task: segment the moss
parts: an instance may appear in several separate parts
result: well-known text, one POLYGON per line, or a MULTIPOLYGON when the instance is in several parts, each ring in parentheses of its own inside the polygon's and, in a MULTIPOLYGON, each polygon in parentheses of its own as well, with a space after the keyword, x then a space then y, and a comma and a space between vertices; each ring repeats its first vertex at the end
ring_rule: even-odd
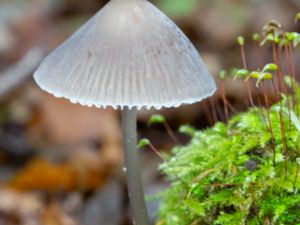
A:
MULTIPOLYGON (((259 46, 270 44, 273 49, 273 57, 277 64, 272 63, 268 64, 261 70, 256 71, 240 70, 234 70, 233 79, 256 80, 256 87, 263 96, 265 101, 265 107, 252 107, 247 112, 239 113, 229 120, 226 124, 219 122, 209 129, 197 131, 187 125, 180 129, 192 136, 191 142, 186 146, 177 146, 173 149, 172 154, 160 168, 170 181, 172 185, 159 195, 162 201, 159 213, 159 225, 273 225, 300 225, 300 128, 299 111, 300 93, 299 86, 295 81, 296 76, 291 57, 287 57, 287 65, 283 65, 275 52, 282 51, 288 55, 292 47, 296 48, 300 42, 300 34, 284 32, 281 25, 271 20, 263 29, 260 42, 255 37, 253 41, 259 46), (270 107, 270 101, 264 89, 263 82, 269 82, 277 96, 281 97, 278 102, 270 107), (293 77, 282 74, 283 67, 289 67, 289 71, 293 73, 293 77), (280 69, 278 65, 282 65, 280 69)), ((223 96, 224 106, 226 106, 226 100, 223 96)), ((222 80, 226 78, 222 76, 222 80)))
POLYGON ((287 155, 283 146, 278 105, 274 105, 269 111, 274 135, 274 141, 271 137, 269 127, 264 117, 267 113, 265 109, 252 108, 247 112, 239 114, 230 120, 228 124, 218 123, 210 129, 196 132, 189 146, 176 147, 171 158, 161 166, 161 170, 166 174, 172 183, 170 187, 161 194, 162 202, 159 214, 161 224, 171 225, 212 224, 236 225, 241 224, 295 224, 300 223, 300 212, 296 209, 300 208, 300 172, 297 160, 300 155, 300 134, 296 127, 295 121, 290 123, 289 113, 283 113, 283 123, 287 140, 287 155))

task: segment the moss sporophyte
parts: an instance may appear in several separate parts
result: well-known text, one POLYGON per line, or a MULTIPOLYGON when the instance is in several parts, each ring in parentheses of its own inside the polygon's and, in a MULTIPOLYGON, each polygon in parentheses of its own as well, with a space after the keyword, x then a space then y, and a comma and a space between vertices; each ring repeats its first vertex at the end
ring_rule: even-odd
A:
POLYGON ((35 80, 42 89, 58 97, 63 97, 80 104, 88 106, 105 107, 110 106, 116 109, 120 108, 122 113, 122 123, 124 138, 124 149, 129 195, 134 220, 136 225, 149 225, 148 218, 139 170, 136 135, 136 123, 137 109, 146 108, 178 107, 182 104, 189 104, 200 101, 212 95, 216 89, 215 83, 194 46, 177 26, 159 10, 146 0, 112 0, 65 42, 52 52, 41 64, 34 75, 35 80))

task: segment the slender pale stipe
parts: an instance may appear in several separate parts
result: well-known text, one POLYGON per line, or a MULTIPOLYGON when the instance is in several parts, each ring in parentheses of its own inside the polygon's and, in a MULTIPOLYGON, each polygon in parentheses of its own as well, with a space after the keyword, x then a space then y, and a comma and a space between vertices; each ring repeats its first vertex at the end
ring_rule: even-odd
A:
POLYGON ((126 171, 128 171, 127 176, 127 181, 129 197, 132 208, 132 212, 134 220, 135 220, 135 224, 140 225, 149 225, 148 218, 147 210, 145 202, 143 187, 139 170, 139 159, 137 151, 137 139, 136 126, 137 108, 130 109, 129 110, 126 106, 122 113, 122 129, 124 134, 123 139, 124 154, 125 158, 126 171))

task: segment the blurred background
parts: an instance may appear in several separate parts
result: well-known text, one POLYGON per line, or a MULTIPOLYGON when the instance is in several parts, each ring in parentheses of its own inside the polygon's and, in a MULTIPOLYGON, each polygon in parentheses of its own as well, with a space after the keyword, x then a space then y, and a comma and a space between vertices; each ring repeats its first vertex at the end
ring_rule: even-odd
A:
MULTIPOLYGON (((67 100, 57 99, 41 91, 33 82, 32 75, 40 62, 48 53, 62 42, 105 4, 108 0, 0 0, 0 225, 123 225, 130 224, 126 186, 124 181, 119 112, 112 109, 104 109, 89 108, 71 104, 67 100)), ((241 35, 250 38, 253 32, 260 32, 262 26, 272 19, 280 21, 286 30, 299 30, 299 26, 294 23, 294 15, 300 11, 300 0, 153 0, 152 2, 176 22, 179 27, 184 31, 198 49, 213 75, 217 78, 220 70, 242 65, 239 47, 236 42, 236 36, 241 35)), ((221 106, 221 95, 219 91, 213 98, 200 103, 175 109, 166 109, 159 111, 140 111, 138 125, 140 138, 149 138, 155 147, 164 152, 169 152, 173 146, 179 143, 184 144, 190 141, 188 137, 177 132, 178 127, 182 124, 190 124, 198 129, 203 129, 210 126, 218 120, 225 120, 221 106), (176 136, 177 141, 171 138, 164 126, 159 125, 147 126, 147 121, 152 113, 160 113, 166 117, 170 127, 176 136)), ((160 173, 158 168, 161 161, 150 149, 141 149, 142 170, 146 193, 149 197, 149 210, 154 221, 159 202, 150 198, 169 184, 160 173)), ((225 84, 227 97, 234 108, 240 111, 246 109, 244 85, 242 82, 229 82, 225 84)), ((261 53, 262 58, 255 57, 255 44, 250 44, 245 48, 249 66, 255 68, 263 63, 269 62, 269 49, 261 53)))

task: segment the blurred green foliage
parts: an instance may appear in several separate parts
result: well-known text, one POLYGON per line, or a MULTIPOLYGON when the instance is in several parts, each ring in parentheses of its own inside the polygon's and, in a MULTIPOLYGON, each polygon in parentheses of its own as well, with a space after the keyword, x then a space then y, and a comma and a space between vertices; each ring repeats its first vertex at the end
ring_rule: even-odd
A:
POLYGON ((185 16, 191 13, 197 6, 199 2, 199 0, 161 0, 159 3, 159 7, 170 16, 179 16, 177 17, 185 16))

